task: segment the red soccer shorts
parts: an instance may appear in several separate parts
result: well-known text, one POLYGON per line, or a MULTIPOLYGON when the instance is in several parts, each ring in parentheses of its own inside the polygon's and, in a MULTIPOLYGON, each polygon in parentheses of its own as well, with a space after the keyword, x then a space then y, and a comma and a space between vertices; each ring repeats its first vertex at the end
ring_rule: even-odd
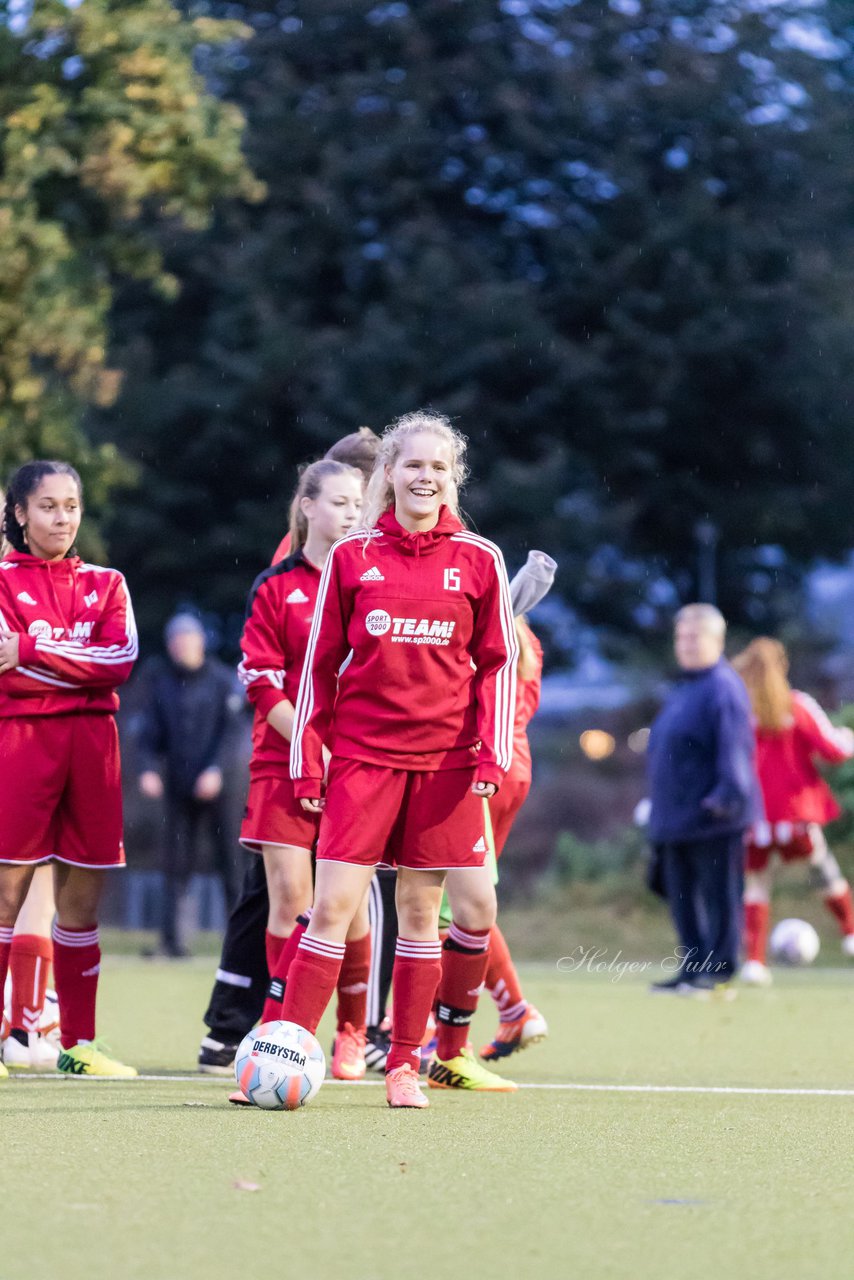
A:
POLYGON ((260 853, 262 844, 295 847, 312 851, 317 837, 318 817, 304 811, 294 793, 294 785, 288 774, 251 778, 248 797, 240 834, 240 843, 251 852, 260 853))
POLYGON ((810 859, 816 844, 811 830, 812 824, 779 822, 774 824, 760 823, 751 832, 747 840, 745 869, 750 872, 761 872, 767 868, 772 854, 777 854, 785 862, 790 862, 810 859))
POLYGON ((514 821, 530 790, 531 784, 530 779, 515 781, 511 778, 506 778, 498 792, 489 800, 490 818, 492 823, 494 846, 496 857, 500 857, 514 821))
POLYGON ((0 721, 0 862, 26 864, 55 860, 73 865, 100 868, 124 866, 125 858, 122 834, 122 801, 119 744, 115 718, 107 713, 8 718, 0 721))
POLYGON ((472 795, 473 768, 425 772, 386 768, 353 760, 332 757, 316 858, 372 866, 377 864, 423 870, 442 870, 483 865, 486 848, 482 799, 472 795))

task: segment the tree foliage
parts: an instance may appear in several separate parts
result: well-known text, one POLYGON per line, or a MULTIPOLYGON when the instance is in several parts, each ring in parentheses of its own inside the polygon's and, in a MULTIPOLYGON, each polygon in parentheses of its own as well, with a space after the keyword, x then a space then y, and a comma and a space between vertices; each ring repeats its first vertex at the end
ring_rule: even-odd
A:
POLYGON ((800 559, 847 545, 847 476, 854 454, 848 419, 852 385, 851 112, 852 57, 845 7, 755 0, 464 0, 375 3, 370 0, 205 4, 205 14, 236 13, 256 32, 249 46, 206 51, 204 69, 211 86, 246 112, 248 158, 270 192, 264 204, 225 207, 204 240, 168 236, 167 261, 183 290, 169 310, 143 288, 124 290, 116 318, 117 356, 129 372, 125 393, 95 426, 141 461, 152 481, 126 500, 111 537, 126 559, 146 547, 150 587, 179 597, 191 555, 196 598, 220 612, 230 610, 281 530, 295 462, 363 422, 379 427, 399 412, 425 403, 454 415, 472 438, 475 477, 466 505, 483 531, 500 539, 513 559, 529 545, 541 545, 562 559, 564 588, 600 620, 653 622, 693 585, 694 523, 714 520, 728 550, 723 595, 728 608, 744 613, 744 548, 773 541, 800 559))
POLYGON ((128 475, 127 463, 110 443, 94 448, 79 425, 83 405, 112 405, 121 387, 121 369, 108 361, 109 315, 117 282, 127 277, 147 281, 160 299, 174 297, 179 283, 163 266, 163 239, 178 225, 198 231, 210 225, 212 202, 224 197, 255 197, 262 193, 240 154, 243 120, 239 108, 208 93, 193 66, 193 52, 202 40, 217 46, 252 34, 246 26, 199 17, 191 22, 165 0, 89 0, 75 4, 36 0, 28 11, 23 5, 0 25, 0 462, 4 468, 33 455, 61 455, 77 463, 94 486, 94 501, 103 500, 110 483, 128 475))

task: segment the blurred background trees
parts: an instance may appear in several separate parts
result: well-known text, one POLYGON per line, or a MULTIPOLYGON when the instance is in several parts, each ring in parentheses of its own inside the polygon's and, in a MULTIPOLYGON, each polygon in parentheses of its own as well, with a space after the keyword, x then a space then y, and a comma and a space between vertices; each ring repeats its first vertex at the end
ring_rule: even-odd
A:
MULTIPOLYGON (((2 33, 16 75, 46 76, 65 105, 60 124, 109 158, 120 126, 156 147, 151 159, 137 142, 118 147, 135 177, 116 192, 78 143, 67 184, 86 211, 93 181, 104 238, 83 249, 87 325, 109 323, 109 356, 68 370, 54 347, 37 354, 48 387, 83 395, 91 406, 73 447, 111 466, 110 447, 136 466, 134 483, 118 490, 103 526, 116 562, 133 568, 142 622, 152 629, 182 597, 217 615, 233 642, 247 585, 278 541, 297 462, 364 422, 379 429, 399 411, 426 404, 454 415, 471 438, 474 482, 465 503, 480 530, 500 541, 514 563, 534 544, 560 558, 560 590, 584 618, 615 633, 659 635, 676 602, 698 592, 698 559, 714 572, 723 608, 750 626, 775 627, 790 608, 799 565, 849 547, 847 479, 854 456, 848 418, 852 389, 852 29, 845 4, 773 0, 422 0, 416 5, 349 0, 182 4, 180 21, 160 0, 130 3, 89 0, 77 9, 55 6, 76 41, 87 9, 125 33, 122 58, 98 41, 98 60, 70 77, 64 60, 87 51, 63 47, 43 57, 31 51, 42 32, 2 33), (134 60, 144 11, 155 16, 144 69, 134 60), (123 104, 117 114, 91 82, 97 66, 123 104), (123 254, 113 248, 117 228, 131 237, 123 254), (238 108, 246 121, 242 162, 238 108)), ((57 419, 47 399, 35 408, 41 432, 57 419)), ((21 126, 3 136, 7 167, 21 126)), ((66 237, 76 222, 63 212, 57 220, 66 237)))

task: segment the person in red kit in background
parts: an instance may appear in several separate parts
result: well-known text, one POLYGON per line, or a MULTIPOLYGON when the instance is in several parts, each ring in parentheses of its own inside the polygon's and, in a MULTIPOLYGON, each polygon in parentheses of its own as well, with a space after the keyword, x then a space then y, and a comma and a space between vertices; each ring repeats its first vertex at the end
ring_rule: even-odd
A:
POLYGON ((124 865, 119 747, 115 719, 118 702, 116 690, 129 676, 138 651, 133 612, 123 576, 115 570, 84 564, 72 551, 82 516, 82 489, 78 473, 62 462, 38 461, 22 465, 11 478, 6 494, 3 534, 12 548, 0 565, 0 717, 5 721, 0 739, 0 991, 5 983, 15 923, 38 864, 53 862, 57 918, 53 930, 53 959, 63 1039, 57 1069, 73 1075, 133 1076, 136 1070, 106 1056, 94 1043, 96 994, 100 961, 97 916, 105 870, 124 865))
MULTIPOLYGON (((542 646, 523 615, 544 597, 553 583, 557 563, 543 552, 531 551, 525 564, 510 584, 519 652, 512 764, 502 787, 489 801, 495 856, 500 858, 513 824, 530 791, 532 779, 532 761, 527 728, 539 705, 543 664, 542 646)), ((484 1061, 495 1061, 547 1038, 549 1028, 543 1015, 526 1000, 506 941, 497 922, 491 932, 485 985, 498 1009, 500 1024, 494 1039, 479 1051, 484 1061)))
POLYGON ((324 571, 297 701, 291 755, 295 791, 307 812, 323 813, 318 841, 314 911, 290 969, 282 1015, 314 1032, 338 980, 348 930, 378 863, 396 864, 399 931, 393 975, 393 1034, 386 1067, 387 1102, 393 1107, 424 1107, 429 1103, 417 1084, 421 1044, 439 981, 439 1042, 429 1081, 437 1087, 507 1090, 517 1087, 481 1066, 466 1047, 467 1030, 486 971, 489 936, 496 914, 495 890, 487 867, 482 799, 494 794, 511 764, 517 649, 506 573, 499 549, 465 529, 458 516, 458 490, 464 478, 465 441, 441 415, 419 412, 403 417, 386 430, 368 490, 362 526, 334 546, 324 571), (443 965, 437 918, 445 881, 455 920, 445 945, 455 963, 443 965), (321 740, 332 752, 324 800, 321 740))
POLYGON ((840 814, 839 806, 814 764, 816 758, 836 765, 854 757, 854 734, 850 729, 834 727, 820 706, 809 695, 789 687, 788 660, 784 646, 772 638, 758 637, 732 663, 748 688, 756 724, 757 767, 765 808, 765 821, 754 826, 748 836, 744 898, 746 958, 739 977, 750 985, 768 985, 773 979, 765 960, 770 914, 771 863, 775 855, 785 862, 802 861, 809 863, 810 877, 839 926, 844 954, 854 958, 854 910, 852 891, 826 841, 822 828, 840 814))
MULTIPOLYGON (((304 469, 291 506, 290 555, 257 577, 251 592, 241 644, 242 653, 239 674, 255 711, 249 794, 240 838, 242 846, 263 856, 269 899, 266 944, 268 967, 273 983, 261 1017, 264 1022, 280 1018, 282 996, 292 954, 307 923, 313 896, 311 855, 317 835, 319 815, 306 812, 295 797, 289 766, 295 703, 322 571, 334 543, 352 529, 361 512, 363 487, 361 472, 336 461, 320 460, 304 469)), ((366 901, 355 914, 350 930, 339 985, 339 1019, 332 1068, 336 1078, 357 1079, 364 1075, 365 1007, 371 948, 366 901)), ((231 1100, 245 1101, 239 1090, 231 1100)))

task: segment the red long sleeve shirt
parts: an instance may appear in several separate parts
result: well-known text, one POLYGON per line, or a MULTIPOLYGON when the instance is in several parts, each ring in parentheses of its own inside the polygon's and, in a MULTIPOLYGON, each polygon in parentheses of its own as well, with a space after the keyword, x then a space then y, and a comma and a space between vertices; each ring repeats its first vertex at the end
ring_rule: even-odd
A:
POLYGON ((511 768, 507 777, 517 782, 530 781, 532 776, 532 762, 530 746, 527 733, 527 727, 537 710, 540 702, 543 664, 543 651, 539 640, 526 622, 522 621, 528 640, 533 652, 536 671, 532 677, 524 680, 517 677, 517 690, 514 723, 513 756, 511 768))
POLYGON ((295 706, 320 580, 320 571, 298 551, 260 574, 251 590, 241 642, 242 660, 237 671, 255 712, 251 769, 254 777, 288 769, 290 743, 266 721, 270 711, 278 702, 289 701, 295 706))
POLYGON ((476 780, 499 784, 511 765, 517 649, 506 571, 500 551, 491 542, 466 530, 443 506, 434 530, 409 534, 389 511, 382 515, 370 537, 354 531, 334 545, 324 570, 297 703, 290 770, 299 796, 319 796, 323 770, 318 737, 338 756, 394 768, 428 771, 476 766, 476 780))
POLYGON ((77 556, 51 562, 25 553, 10 551, 0 563, 0 631, 19 634, 19 667, 0 676, 0 718, 88 713, 114 713, 120 704, 115 689, 127 680, 138 654, 137 634, 131 602, 123 575, 115 570, 83 563, 77 556))
POLYGON ((827 784, 819 774, 813 761, 815 755, 830 763, 841 763, 854 757, 854 735, 850 729, 835 727, 815 700, 803 692, 792 690, 792 723, 779 732, 758 729, 756 762, 768 823, 797 822, 825 824, 837 817, 840 810, 827 784))

